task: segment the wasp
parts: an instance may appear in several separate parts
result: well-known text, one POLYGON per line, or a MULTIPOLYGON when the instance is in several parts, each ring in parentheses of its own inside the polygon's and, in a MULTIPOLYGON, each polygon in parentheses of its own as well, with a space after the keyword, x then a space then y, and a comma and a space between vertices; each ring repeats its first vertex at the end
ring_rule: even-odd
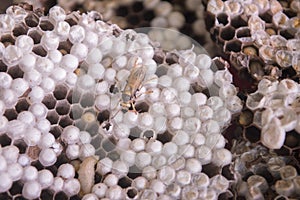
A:
MULTIPOLYGON (((135 61, 134 60, 134 65, 130 72, 129 76, 128 77, 124 88, 121 92, 121 97, 119 105, 121 106, 121 111, 124 113, 131 111, 137 114, 138 112, 135 107, 135 102, 138 97, 142 95, 142 94, 137 95, 137 92, 141 89, 142 85, 143 82, 146 75, 146 68, 143 64, 142 66, 142 61, 140 57, 137 57, 135 61)), ((110 117, 108 121, 102 125, 103 128, 107 130, 112 126, 111 120, 115 117, 116 117, 120 110, 119 110, 111 117, 110 117)), ((154 92, 150 90, 143 93, 144 94, 148 94, 154 92)), ((116 88, 112 89, 113 90, 116 88)))
POLYGON ((145 66, 142 65, 141 58, 138 57, 135 62, 133 67, 131 70, 125 86, 121 96, 121 104, 120 102, 122 112, 124 113, 128 112, 131 107, 133 110, 133 112, 137 113, 136 109, 134 104, 137 97, 137 92, 141 89, 142 83, 144 79, 146 74, 146 70, 145 66))

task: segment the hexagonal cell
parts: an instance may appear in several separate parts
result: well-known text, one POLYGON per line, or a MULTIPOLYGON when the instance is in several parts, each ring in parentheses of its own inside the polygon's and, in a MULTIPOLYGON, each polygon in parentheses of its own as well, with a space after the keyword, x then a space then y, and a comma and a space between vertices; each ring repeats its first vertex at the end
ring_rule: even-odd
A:
POLYGON ((47 56, 47 52, 42 45, 36 45, 35 47, 34 45, 32 52, 39 56, 43 57, 47 56))
POLYGON ((4 46, 7 47, 9 45, 13 45, 15 44, 15 40, 13 36, 10 34, 3 34, 2 36, 1 34, 0 40, 1 44, 2 42, 4 46))
POLYGON ((16 119, 17 119, 18 114, 16 110, 13 108, 11 109, 6 109, 4 113, 4 115, 8 120, 9 121, 16 119))
POLYGON ((272 10, 267 10, 266 12, 259 14, 259 17, 267 23, 272 23, 272 19, 273 15, 271 11, 272 10))
POLYGON ((236 30, 236 37, 239 38, 251 37, 251 32, 249 28, 247 27, 242 27, 236 30))
POLYGON ((53 125, 53 124, 57 124, 59 120, 59 116, 56 111, 52 110, 48 112, 47 115, 46 119, 53 125))
POLYGON ((141 138, 145 138, 149 139, 154 137, 155 136, 155 132, 152 130, 146 130, 142 132, 141 137, 141 138))
POLYGON ((118 152, 116 151, 112 151, 108 153, 107 156, 109 158, 113 161, 114 161, 118 160, 120 156, 118 152))
POLYGON ((91 143, 95 148, 96 149, 101 149, 101 151, 104 151, 103 147, 102 149, 102 144, 103 138, 99 133, 96 137, 92 137, 91 143))
POLYGON ((59 121, 59 125, 63 128, 64 128, 68 126, 73 124, 73 121, 68 115, 66 116, 61 117, 59 121))
POLYGON ((54 199, 55 200, 68 200, 69 199, 67 195, 63 192, 62 191, 57 193, 56 192, 54 199))
POLYGON ((60 84, 56 85, 54 90, 53 93, 54 96, 56 100, 61 100, 66 98, 68 93, 68 86, 67 86, 64 84, 60 84))
POLYGON ((171 141, 173 137, 173 135, 169 132, 167 131, 161 134, 158 134, 157 136, 157 140, 158 140, 164 144, 171 141))
POLYGON ((68 39, 67 41, 63 41, 59 43, 59 45, 58 49, 63 55, 71 53, 70 52, 70 50, 72 46, 72 44, 68 39))
POLYGON ((228 41, 234 38, 235 34, 235 28, 231 27, 233 26, 228 26, 223 28, 222 28, 220 32, 220 38, 223 40, 228 41))
MULTIPOLYGON (((162 64, 158 66, 155 73, 158 77, 160 77, 167 74, 168 68, 166 65, 162 64)), ((168 55, 167 53, 167 58, 166 58, 168 61, 169 57, 168 59, 168 55)), ((178 55, 177 58, 178 60, 178 55)))
POLYGON ((231 21, 231 23, 230 23, 232 27, 237 28, 244 27, 248 26, 248 23, 247 16, 243 15, 237 15, 237 16, 232 18, 231 21))
POLYGON ((81 96, 80 105, 84 108, 91 107, 93 106, 95 101, 95 97, 94 93, 86 93, 81 96))
POLYGON ((134 165, 130 167, 129 166, 129 171, 127 175, 128 178, 133 179, 134 179, 141 176, 142 175, 142 171, 136 166, 134 165))
POLYGON ((281 31, 280 29, 279 34, 285 38, 285 39, 290 40, 288 39, 293 39, 295 37, 296 31, 295 29, 284 29, 282 30, 281 31))
POLYGON ((244 125, 242 126, 247 126, 251 124, 253 121, 253 112, 249 110, 246 110, 242 111, 242 112, 239 117, 239 124, 244 125))
POLYGON ((220 167, 217 166, 212 164, 205 164, 207 165, 203 165, 202 168, 202 173, 204 173, 210 178, 214 176, 219 174, 220 170, 220 167))
POLYGON ((121 178, 120 178, 118 182, 118 185, 123 188, 127 188, 131 186, 132 181, 129 177, 125 176, 121 178))
POLYGON ((37 29, 30 29, 28 33, 28 36, 32 38, 34 42, 34 44, 39 44, 41 40, 42 34, 43 36, 43 32, 41 30, 37 29))
POLYGON ((82 107, 78 104, 74 104, 71 106, 71 110, 69 114, 70 118, 74 120, 79 119, 82 117, 83 113, 84 112, 82 107))
POLYGON ((99 113, 98 112, 97 118, 97 122, 98 120, 99 124, 103 124, 102 123, 109 120, 110 113, 109 110, 105 110, 103 111, 99 113))
POLYGON ((73 12, 67 15, 65 20, 70 26, 77 25, 78 23, 80 14, 77 12, 73 12))
POLYGON ((274 152, 279 156, 290 156, 292 153, 292 151, 289 147, 283 146, 279 149, 275 149, 274 152))
POLYGON ((113 138, 111 137, 106 139, 102 142, 101 146, 106 152, 110 152, 114 150, 116 147, 116 145, 117 141, 113 138))
POLYGON ((55 108, 56 112, 60 115, 65 115, 69 114, 70 110, 70 104, 65 100, 61 100, 63 101, 58 101, 55 108))
POLYGON ((88 123, 85 129, 88 133, 89 132, 92 137, 94 136, 98 136, 99 134, 98 129, 99 131, 99 124, 96 122, 92 123, 88 123))
MULTIPOLYGON (((293 10, 289 9, 283 9, 283 13, 289 17, 287 18, 292 18, 297 16, 298 13, 294 11, 297 9, 293 10)), ((300 3, 298 1, 294 1, 294 5, 298 3, 300 3)), ((293 5, 291 4, 290 3, 290 8, 293 8, 293 5)))
POLYGON ((27 111, 30 105, 30 104, 27 100, 26 98, 20 98, 17 103, 15 107, 16 111, 19 113, 23 111, 27 111))
POLYGON ((51 94, 49 94, 45 96, 42 102, 48 109, 54 109, 57 102, 53 95, 51 94))
POLYGON ((25 21, 26 25, 30 27, 37 27, 39 23, 39 16, 35 13, 30 13, 26 16, 25 21))
POLYGON ((252 125, 252 126, 246 128, 244 134, 245 139, 246 139, 252 143, 255 143, 260 141, 261 134, 261 130, 255 126, 252 125))
POLYGON ((247 68, 244 68, 240 70, 238 74, 238 77, 235 78, 238 78, 237 85, 238 83, 240 91, 248 91, 246 92, 251 93, 255 92, 255 88, 253 88, 253 84, 257 81, 249 74, 251 73, 249 73, 247 68))
POLYGON ((81 131, 85 131, 87 125, 83 120, 79 119, 74 121, 74 126, 78 127, 80 130, 81 131))
POLYGON ((138 113, 148 112, 149 108, 149 105, 145 102, 139 102, 141 103, 137 103, 135 106, 136 111, 140 112, 138 113))
POLYGON ((91 123, 87 123, 86 128, 85 126, 85 131, 89 132, 92 137, 99 134, 98 129, 99 131, 99 126, 98 122, 94 121, 96 122, 91 123))
POLYGON ((298 133, 294 130, 293 131, 287 132, 286 135, 284 145, 289 148, 293 150, 295 149, 295 150, 300 148, 300 134, 298 133))
POLYGON ((227 25, 229 21, 228 20, 228 15, 225 13, 221 13, 219 14, 218 14, 216 18, 219 23, 219 24, 223 24, 223 26, 226 26, 227 25))
POLYGON ((264 71, 264 64, 261 60, 254 58, 250 60, 248 69, 250 74, 251 74, 252 77, 258 80, 261 80, 265 74, 264 71))
POLYGON ((5 134, 1 134, 3 135, 0 135, 0 146, 2 147, 9 146, 10 145, 12 141, 10 137, 5 134))
POLYGON ((3 63, 1 59, 0 61, 0 72, 7 72, 8 66, 7 68, 6 64, 3 63))
POLYGON ((20 194, 22 194, 23 183, 20 181, 15 181, 12 186, 9 190, 9 192, 12 196, 20 194))
POLYGON ((95 155, 99 156, 99 160, 100 160, 106 157, 107 155, 107 153, 102 149, 98 149, 97 151, 96 149, 95 155))
POLYGON ((130 129, 130 132, 129 139, 133 140, 140 137, 142 130, 137 127, 134 127, 130 129))
POLYGON ((48 20, 41 20, 39 24, 39 27, 44 31, 52 31, 54 29, 54 25, 48 20))
POLYGON ((26 152, 28 146, 27 145, 24 140, 20 139, 13 142, 13 144, 19 149, 19 153, 22 154, 26 152))
POLYGON ((133 188, 129 188, 126 190, 126 194, 127 198, 131 199, 135 199, 137 197, 138 193, 137 189, 136 189, 132 187, 133 188))
POLYGON ((29 29, 25 24, 23 21, 22 23, 18 24, 14 27, 13 31, 12 31, 14 36, 17 37, 21 35, 27 35, 27 33, 29 29))
POLYGON ((227 42, 226 43, 224 47, 225 51, 228 52, 240 52, 241 50, 242 42, 240 40, 234 39, 235 40, 231 40, 227 42))
POLYGON ((24 72, 18 67, 20 66, 14 66, 9 68, 7 73, 14 79, 19 78, 23 78, 24 72))
POLYGON ((55 138, 61 137, 60 136, 62 132, 62 128, 58 125, 53 125, 55 126, 51 126, 51 128, 49 132, 53 134, 55 138))
POLYGON ((42 199, 53 199, 54 195, 54 192, 52 190, 48 189, 43 189, 45 190, 42 190, 40 197, 42 199))
POLYGON ((250 56, 257 56, 258 54, 258 49, 253 45, 246 45, 244 46, 243 47, 242 52, 247 55, 250 56))

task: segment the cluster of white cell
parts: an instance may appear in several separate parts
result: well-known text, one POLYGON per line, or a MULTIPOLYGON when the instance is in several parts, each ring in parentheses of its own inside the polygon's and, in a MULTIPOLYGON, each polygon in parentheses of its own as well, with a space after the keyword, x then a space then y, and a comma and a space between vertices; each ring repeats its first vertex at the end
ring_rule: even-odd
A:
MULTIPOLYGON (((164 63, 159 65, 153 60, 154 48, 149 45, 149 39, 145 35, 129 30, 122 32, 119 37, 113 37, 109 40, 110 46, 103 46, 93 49, 90 58, 95 58, 87 61, 87 68, 81 71, 76 88, 82 95, 95 91, 95 109, 100 111, 109 110, 113 117, 107 120, 112 124, 110 130, 100 129, 100 133, 105 137, 115 137, 117 142, 116 146, 120 157, 116 162, 106 157, 98 162, 100 174, 106 175, 111 172, 115 175, 108 175, 114 183, 109 183, 108 179, 99 185, 92 188, 94 192, 86 195, 120 199, 124 198, 125 192, 120 186, 116 186, 118 180, 127 174, 132 166, 138 167, 142 172, 142 176, 133 180, 132 187, 136 189, 142 198, 181 198, 194 199, 201 198, 206 199, 210 197, 214 199, 228 188, 228 181, 222 176, 218 175, 209 179, 207 175, 201 173, 202 166, 211 163, 221 167, 231 163, 232 155, 225 147, 225 140, 221 133, 224 128, 230 123, 232 114, 239 112, 242 107, 242 102, 237 96, 237 90, 231 83, 233 78, 227 69, 221 70, 214 69, 211 58, 204 54, 196 55, 192 49, 174 52, 179 58, 179 62, 171 65, 164 63), (145 77, 137 93, 134 105, 145 101, 149 106, 148 112, 136 113, 130 111, 122 113, 120 104, 124 87, 132 70, 137 59, 141 59, 143 67, 147 69, 145 77), (209 98, 204 93, 191 91, 191 85, 196 84, 214 94, 209 98), (133 127, 142 130, 140 137, 132 140, 128 138, 133 127), (166 133, 168 132, 174 137, 169 142, 163 143, 156 138, 166 133), (136 186, 135 180, 144 179, 150 185, 136 186), (154 136, 149 139, 142 136, 145 130, 151 130, 154 136), (109 90, 110 86, 115 84, 119 92, 113 93, 109 90), (118 50, 114 49, 115 42, 119 45, 118 50), (200 175, 199 182, 192 182, 200 175), (195 186, 203 181, 203 187, 195 186), (194 195, 186 197, 190 192, 194 195), (115 191, 113 198, 111 190, 115 191), (177 191, 172 191, 174 186, 177 191), (133 38, 129 40, 125 38, 133 38)), ((95 150, 88 144, 84 144, 90 148, 90 152, 81 158, 94 154, 95 150)), ((73 139, 66 137, 66 142, 71 143, 73 139)), ((79 139, 79 129, 75 135, 79 139)))
POLYGON ((261 142, 267 147, 271 149, 279 149, 283 146, 287 132, 294 130, 300 133, 299 120, 299 115, 297 110, 299 107, 299 84, 294 81, 290 79, 286 79, 279 81, 272 81, 264 79, 259 82, 257 91, 249 95, 246 104, 247 107, 255 112, 254 118, 254 122, 258 127, 262 129, 261 134, 261 142), (261 111, 261 109, 265 109, 261 111))
MULTIPOLYGON (((210 178, 202 172, 202 166, 211 163, 221 167, 231 163, 231 153, 225 147, 225 140, 221 133, 230 122, 232 114, 239 112, 243 106, 232 83, 232 77, 228 69, 220 70, 214 69, 211 58, 204 54, 196 55, 192 49, 172 52, 178 57, 178 62, 170 65, 166 63, 159 65, 153 59, 155 50, 147 35, 130 30, 121 31, 115 25, 108 25, 102 21, 93 19, 94 12, 79 15, 78 24, 71 26, 65 20, 67 14, 59 7, 52 7, 49 12, 49 20, 55 26, 52 31, 42 31, 41 44, 48 56, 43 57, 32 52, 35 45, 32 38, 26 35, 18 36, 14 45, 5 46, 0 43, 0 57, 8 69, 17 65, 24 73, 23 78, 14 79, 6 72, 0 72, 0 135, 5 133, 14 141, 23 139, 28 146, 40 148, 38 160, 45 167, 54 165, 63 150, 69 159, 74 160, 78 158, 83 161, 87 158, 95 155, 95 149, 91 142, 91 136, 86 132, 73 125, 64 128, 58 140, 49 132, 51 125, 46 117, 49 109, 41 102, 46 95, 53 92, 57 84, 63 83, 83 96, 91 92, 95 95, 93 109, 98 112, 109 110, 111 118, 107 120, 112 126, 107 130, 99 126, 99 133, 104 137, 114 137, 117 142, 117 151, 121 158, 113 161, 109 158, 99 160, 97 172, 105 176, 104 182, 94 186, 83 198, 96 197, 94 198, 124 199, 126 190, 117 185, 119 179, 127 175, 131 166, 136 165, 141 171, 143 175, 133 180, 132 186, 143 200, 156 198, 167 199, 173 198, 186 199, 216 199, 219 194, 227 190, 229 183, 225 177, 218 175, 210 178), (140 113, 129 112, 122 113, 120 104, 124 86, 138 59, 145 68, 146 72, 135 98, 134 105, 144 101, 149 107, 148 111, 140 113), (5 110, 15 106, 19 98, 27 91, 30 104, 29 110, 20 113, 16 119, 8 121, 4 114, 5 110), (68 40, 72 45, 69 54, 63 55, 58 49, 60 43, 68 40), (133 140, 128 139, 132 128, 139 128, 142 132, 141 136, 133 140), (167 132, 172 135, 172 139, 164 143, 156 138, 167 132), (192 84, 208 91, 209 95, 192 90, 192 84), (151 130, 154 134, 150 139, 142 136, 145 130, 151 130), (119 92, 113 93, 109 90, 113 84, 119 92), (73 72, 81 65, 77 75, 73 72), (112 34, 119 30, 120 34, 112 34)), ((56 177, 48 170, 39 171, 30 164, 32 160, 24 154, 19 154, 17 146, 11 145, 1 149, 0 184, 0 192, 8 191, 14 181, 22 179, 24 184, 22 195, 29 199, 37 198, 43 188, 50 188, 56 192, 63 191, 70 197, 80 192, 80 182, 74 177, 75 173, 73 165, 65 164, 60 166, 56 177)), ((23 20, 25 16, 23 8, 15 7, 17 11, 2 15, 5 31, 11 31, 15 24, 23 20)), ((97 120, 91 112, 87 118, 97 120)))

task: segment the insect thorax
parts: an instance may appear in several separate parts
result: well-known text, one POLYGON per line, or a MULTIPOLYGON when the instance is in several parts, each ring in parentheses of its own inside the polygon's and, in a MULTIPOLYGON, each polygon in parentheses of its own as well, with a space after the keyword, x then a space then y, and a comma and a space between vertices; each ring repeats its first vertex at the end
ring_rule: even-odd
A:
POLYGON ((131 96, 128 94, 123 93, 122 96, 122 100, 123 102, 127 102, 131 100, 131 96))

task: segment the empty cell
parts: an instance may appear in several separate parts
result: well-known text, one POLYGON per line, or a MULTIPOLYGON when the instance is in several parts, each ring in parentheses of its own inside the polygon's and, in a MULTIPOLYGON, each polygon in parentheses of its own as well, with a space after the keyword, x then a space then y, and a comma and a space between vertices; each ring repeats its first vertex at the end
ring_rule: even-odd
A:
POLYGON ((52 94, 49 94, 45 96, 42 102, 48 109, 54 109, 56 104, 56 100, 52 94))
POLYGON ((56 124, 57 124, 59 120, 59 116, 57 112, 53 110, 51 111, 49 111, 46 118, 51 124, 51 125, 56 124))
POLYGON ((19 78, 23 78, 24 72, 18 67, 20 66, 14 66, 9 68, 7 73, 14 79, 19 78))
POLYGON ((80 103, 83 108, 90 107, 92 107, 94 105, 95 101, 95 95, 92 93, 86 93, 84 94, 83 94, 81 98, 80 103))
POLYGON ((66 98, 68 93, 68 88, 67 86, 63 84, 59 84, 58 86, 57 84, 53 92, 54 97, 58 100, 61 100, 66 98))
POLYGON ((59 125, 63 128, 64 128, 73 124, 73 120, 67 115, 62 117, 61 117, 59 121, 59 125))
POLYGON ((67 115, 70 111, 70 104, 65 100, 61 101, 58 101, 55 108, 56 112, 60 115, 67 115))
POLYGON ((261 132, 259 128, 258 130, 258 128, 254 126, 249 126, 251 127, 246 128, 244 134, 245 139, 246 139, 252 143, 255 143, 259 141, 261 136, 261 132))

